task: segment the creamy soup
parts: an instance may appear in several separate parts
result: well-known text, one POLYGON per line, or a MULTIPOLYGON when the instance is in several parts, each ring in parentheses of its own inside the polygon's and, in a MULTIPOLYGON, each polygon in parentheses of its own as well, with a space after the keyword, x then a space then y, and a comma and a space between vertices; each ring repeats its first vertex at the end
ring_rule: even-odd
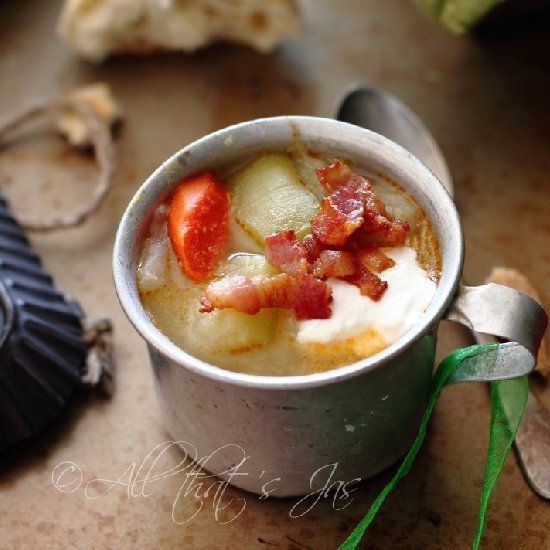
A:
POLYGON ((300 375, 336 368, 372 356, 397 340, 415 324, 433 299, 440 273, 440 251, 428 219, 415 201, 396 183, 373 173, 355 172, 344 162, 309 153, 293 151, 286 153, 267 153, 250 159, 248 163, 232 169, 195 175, 180 183, 167 201, 156 209, 141 254, 136 278, 143 306, 154 325, 174 343, 196 357, 223 368, 259 375, 300 375))

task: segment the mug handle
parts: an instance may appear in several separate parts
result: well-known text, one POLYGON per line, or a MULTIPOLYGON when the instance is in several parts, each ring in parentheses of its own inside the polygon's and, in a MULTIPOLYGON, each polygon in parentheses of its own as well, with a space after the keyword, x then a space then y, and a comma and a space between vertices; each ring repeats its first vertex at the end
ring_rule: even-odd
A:
POLYGON ((460 285, 454 301, 444 317, 448 320, 460 323, 474 332, 480 341, 490 341, 496 339, 504 342, 499 345, 497 351, 481 352, 466 360, 467 364, 462 365, 461 369, 456 369, 449 377, 447 384, 470 381, 489 381, 504 380, 521 376, 529 373, 534 369, 540 344, 548 323, 547 314, 537 302, 527 295, 509 287, 492 283, 475 287, 460 285))

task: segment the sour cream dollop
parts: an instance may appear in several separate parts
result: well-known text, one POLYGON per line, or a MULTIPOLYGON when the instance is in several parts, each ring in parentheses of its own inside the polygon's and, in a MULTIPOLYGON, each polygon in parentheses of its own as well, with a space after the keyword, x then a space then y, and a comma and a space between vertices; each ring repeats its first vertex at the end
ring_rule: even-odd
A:
POLYGON ((327 281, 332 290, 333 299, 331 317, 327 319, 319 319, 300 321, 298 325, 297 341, 304 343, 327 343, 351 338, 367 332, 374 332, 381 336, 388 346, 414 326, 431 301, 436 291, 436 284, 428 276, 425 270, 421 268, 416 259, 416 251, 409 247, 384 249, 385 253, 395 261, 395 266, 384 271, 380 275, 381 279, 388 282, 388 287, 381 299, 377 302, 361 294, 357 287, 344 281, 333 279, 327 281))

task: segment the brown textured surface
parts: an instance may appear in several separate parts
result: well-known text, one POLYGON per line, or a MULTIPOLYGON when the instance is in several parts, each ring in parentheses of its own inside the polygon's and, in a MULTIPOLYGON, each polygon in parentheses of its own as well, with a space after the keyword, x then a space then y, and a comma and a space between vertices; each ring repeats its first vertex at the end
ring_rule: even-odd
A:
MULTIPOLYGON (((194 495, 175 501, 184 476, 128 487, 131 464, 137 469, 152 448, 169 438, 160 424, 145 348, 124 317, 115 298, 110 271, 110 253, 118 219, 137 186, 165 158, 195 138, 230 123, 261 116, 293 113, 332 116, 340 96, 350 82, 360 80, 396 93, 423 118, 441 144, 455 179, 456 201, 463 218, 467 249, 464 278, 471 284, 482 282, 494 264, 521 268, 540 291, 544 303, 550 303, 550 180, 549 27, 541 24, 499 37, 453 37, 428 23, 408 1, 303 0, 304 37, 288 43, 268 58, 239 47, 219 45, 194 55, 168 54, 144 58, 117 58, 97 67, 78 60, 60 44, 53 31, 59 2, 24 0, 0 5, 0 116, 41 98, 57 96, 73 86, 100 80, 108 81, 126 113, 117 141, 120 164, 114 188, 102 210, 82 228, 31 239, 61 288, 77 297, 89 314, 113 317, 119 370, 118 392, 111 402, 79 395, 63 418, 34 441, 28 441, 0 456, 0 548, 207 548, 326 549, 337 548, 392 472, 361 484, 350 507, 339 511, 327 499, 298 519, 288 515, 296 501, 266 501, 228 489, 221 502, 243 497, 247 507, 235 521, 223 525, 224 513, 215 519, 212 493, 197 516, 183 525, 172 521, 172 505, 189 518, 198 507, 194 495), (83 483, 60 493, 52 484, 53 469, 65 460, 79 465, 83 483), (85 492, 86 483, 96 478, 121 479, 108 493, 85 492)), ((473 537, 486 450, 489 405, 485 387, 472 385, 448 388, 440 398, 426 443, 411 473, 387 501, 365 539, 369 548, 469 548, 473 537)), ((94 162, 71 151, 53 137, 40 134, 0 154, 0 179, 16 210, 73 203, 93 186, 94 162)), ((491 500, 483 548, 550 548, 549 504, 536 497, 525 484, 513 457, 509 457, 491 500)), ((463 331, 444 325, 441 330, 440 353, 470 341, 463 331)), ((542 401, 550 407, 550 393, 542 386, 535 388, 542 401)), ((179 456, 170 451, 163 459, 173 464, 179 456)))

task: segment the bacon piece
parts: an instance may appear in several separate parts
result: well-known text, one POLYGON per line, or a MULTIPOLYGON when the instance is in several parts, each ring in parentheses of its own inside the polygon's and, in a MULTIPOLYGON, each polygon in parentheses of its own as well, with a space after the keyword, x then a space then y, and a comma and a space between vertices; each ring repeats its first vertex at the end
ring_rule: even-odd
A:
POLYGON ((342 246, 346 244, 346 239, 355 232, 362 236, 354 246, 398 246, 403 244, 409 228, 408 224, 392 218, 386 210, 384 203, 376 196, 371 183, 367 178, 353 172, 349 166, 337 160, 329 166, 315 170, 322 186, 331 193, 327 198, 328 204, 321 204, 321 210, 318 216, 312 220, 312 230, 316 237, 324 244, 342 246), (362 211, 356 203, 361 202, 362 211), (354 231, 360 226, 360 231, 354 231))
POLYGON ((355 254, 357 261, 362 265, 371 271, 379 273, 387 269, 395 266, 395 261, 389 257, 377 247, 369 247, 358 250, 355 254))
POLYGON ((332 164, 315 170, 317 176, 321 185, 330 193, 340 187, 352 182, 357 182, 362 180, 369 181, 361 176, 353 172, 349 166, 337 158, 332 164))
POLYGON ((302 244, 304 247, 308 261, 313 264, 323 250, 323 245, 310 233, 303 238, 302 244))
POLYGON ((405 242, 409 227, 408 223, 397 220, 392 220, 386 230, 385 228, 374 232, 363 231, 363 227, 352 236, 350 245, 357 249, 361 248, 374 246, 379 247, 393 247, 402 246, 405 242))
POLYGON ((399 246, 404 244, 407 234, 410 229, 408 223, 393 218, 387 211, 383 202, 376 196, 375 191, 371 189, 368 195, 365 207, 364 223, 358 233, 361 235, 360 240, 363 245, 382 246, 399 246))
POLYGON ((311 226, 313 235, 321 244, 331 246, 343 246, 351 234, 364 223, 365 202, 368 191, 367 182, 350 182, 343 185, 321 200, 320 210, 318 214, 311 219, 311 226))
POLYGON ((343 247, 355 249, 364 246, 398 246, 404 243, 409 227, 407 223, 392 218, 386 210, 384 203, 377 197, 368 179, 352 171, 349 166, 337 160, 332 165, 316 170, 320 182, 331 194, 322 199, 320 211, 311 221, 313 235, 323 246, 336 247, 343 247))
POLYGON ((313 265, 313 275, 319 278, 338 277, 346 277, 352 275, 357 272, 357 267, 353 253, 348 251, 334 250, 323 250, 313 265))
POLYGON ((249 277, 236 275, 222 278, 209 284, 201 295, 200 302, 201 306, 199 312, 210 312, 216 309, 220 309, 233 307, 239 311, 249 314, 254 314, 260 311, 261 307, 260 298, 256 287, 253 280, 249 277))
POLYGON ((361 265, 356 273, 348 277, 344 277, 344 280, 356 286, 360 289, 361 294, 367 296, 375 301, 379 301, 388 286, 387 282, 382 280, 375 274, 366 267, 361 265))
POLYGON ((279 270, 286 273, 293 274, 306 273, 308 270, 308 262, 305 248, 297 238, 293 230, 281 230, 274 234, 270 235, 265 238, 265 249, 267 261, 274 267, 279 270))
POLYGON ((392 218, 388 213, 383 202, 378 199, 373 191, 371 191, 366 201, 365 210, 364 223, 362 227, 362 232, 367 233, 388 233, 395 232, 400 234, 409 230, 408 224, 392 218))
POLYGON ((367 233, 372 233, 382 231, 388 231, 391 226, 391 220, 390 220, 382 202, 371 192, 367 198, 365 208, 363 231, 367 233))
MULTIPOLYGON (((292 306, 289 308, 293 310, 298 320, 317 319, 328 319, 331 315, 331 311, 330 304, 332 300, 332 293, 331 289, 325 282, 310 275, 302 275, 294 279, 294 294, 291 301, 292 306)), ((281 305, 277 307, 289 307, 286 305, 281 305)))
POLYGON ((325 282, 308 274, 291 275, 286 273, 282 273, 274 276, 268 276, 262 275, 253 277, 235 276, 223 278, 208 285, 200 299, 201 307, 200 312, 210 312, 215 309, 232 308, 245 313, 253 314, 264 308, 283 308, 292 310, 298 320, 313 319, 324 319, 329 318, 331 313, 330 304, 332 297, 331 289, 325 282))

